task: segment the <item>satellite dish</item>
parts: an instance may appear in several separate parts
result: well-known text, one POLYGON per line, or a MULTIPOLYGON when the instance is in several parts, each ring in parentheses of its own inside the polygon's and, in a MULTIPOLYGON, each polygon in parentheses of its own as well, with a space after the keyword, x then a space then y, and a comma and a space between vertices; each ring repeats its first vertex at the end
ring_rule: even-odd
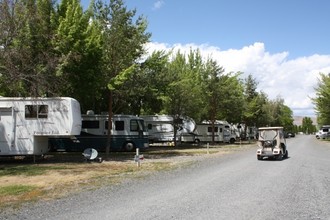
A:
POLYGON ((98 155, 98 154, 97 150, 96 150, 92 148, 88 148, 84 150, 83 155, 87 160, 94 160, 98 155))

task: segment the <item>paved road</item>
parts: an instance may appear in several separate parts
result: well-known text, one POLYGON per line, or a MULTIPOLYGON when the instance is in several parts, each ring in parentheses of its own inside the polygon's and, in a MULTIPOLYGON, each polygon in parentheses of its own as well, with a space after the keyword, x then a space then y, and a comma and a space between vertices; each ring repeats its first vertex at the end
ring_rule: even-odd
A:
POLYGON ((94 193, 89 192, 85 195, 39 205, 22 211, 15 216, 18 219, 141 219, 248 219, 309 219, 330 219, 330 144, 323 141, 316 140, 314 136, 300 135, 287 140, 289 158, 282 161, 257 161, 254 149, 248 150, 218 158, 208 159, 193 166, 172 172, 159 174, 136 182, 129 181, 121 187, 113 189, 102 189, 94 193), (47 207, 48 211, 40 211, 47 207))

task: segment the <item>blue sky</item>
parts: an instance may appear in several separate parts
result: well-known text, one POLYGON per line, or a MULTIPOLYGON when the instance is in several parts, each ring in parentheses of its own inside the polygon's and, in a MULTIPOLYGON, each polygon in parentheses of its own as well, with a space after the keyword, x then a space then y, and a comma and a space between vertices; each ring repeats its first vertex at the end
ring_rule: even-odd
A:
POLYGON ((315 54, 326 54, 330 51, 329 36, 330 6, 330 1, 326 0, 206 0, 202 1, 198 0, 163 0, 159 1, 153 0, 126 0, 126 5, 130 8, 136 8, 138 14, 143 14, 147 19, 149 23, 149 30, 152 34, 152 41, 161 42, 165 42, 171 44, 179 43, 184 44, 190 43, 201 44, 206 44, 217 46, 222 50, 234 48, 240 48, 258 42, 262 42, 266 45, 267 51, 273 53, 289 51, 289 58, 294 58, 300 56, 309 56, 315 54))
MULTIPOLYGON (((315 116, 314 107, 309 97, 315 97, 315 89, 319 72, 330 73, 330 46, 329 42, 330 32, 330 0, 324 0, 188 0, 123 0, 128 8, 137 10, 137 15, 143 15, 148 21, 148 30, 152 35, 150 44, 148 45, 149 51, 160 49, 166 50, 177 49, 183 52, 188 51, 192 48, 201 50, 204 56, 210 56, 221 64, 227 72, 243 71, 245 76, 252 74, 259 83, 258 88, 268 95, 271 100, 281 96, 296 116, 315 116)), ((90 1, 83 0, 82 4, 86 7, 90 1)))

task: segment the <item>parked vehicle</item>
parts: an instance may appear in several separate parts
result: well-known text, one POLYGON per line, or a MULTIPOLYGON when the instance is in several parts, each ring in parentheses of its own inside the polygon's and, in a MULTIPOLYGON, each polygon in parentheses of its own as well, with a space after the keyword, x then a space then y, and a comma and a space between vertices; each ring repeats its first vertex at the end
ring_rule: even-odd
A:
POLYGON ((324 139, 330 136, 330 125, 323 125, 320 129, 318 133, 316 134, 316 138, 320 139, 324 139))
POLYGON ((288 135, 290 138, 295 137, 295 133, 293 132, 288 132, 288 135))
POLYGON ((203 123, 199 124, 197 124, 195 130, 192 132, 181 134, 181 142, 191 142, 198 143, 202 142, 207 143, 211 143, 214 136, 214 142, 217 143, 225 142, 226 143, 234 143, 236 140, 236 134, 231 128, 230 124, 224 121, 216 121, 214 124, 214 132, 213 129, 212 124, 208 121, 204 121, 203 123))
POLYGON ((144 121, 148 131, 149 137, 149 142, 150 144, 157 143, 166 143, 171 145, 174 141, 174 134, 173 117, 168 115, 144 115, 140 116, 144 121))
MULTIPOLYGON (((88 113, 82 116, 82 127, 80 135, 76 135, 76 139, 60 138, 54 138, 50 140, 50 144, 53 151, 77 151, 81 152, 88 148, 93 148, 98 151, 104 152, 106 149, 108 138, 108 114, 96 114, 92 111, 88 111, 88 113)), ((149 147, 148 137, 148 133, 142 118, 131 115, 114 115, 112 118, 112 126, 110 138, 110 151, 132 151, 138 148, 142 150, 149 147)))
POLYGON ((167 115, 141 115, 140 117, 144 119, 146 127, 147 127, 149 135, 149 141, 150 145, 160 145, 164 146, 165 145, 170 146, 174 145, 174 125, 178 126, 176 132, 176 139, 179 140, 180 136, 193 131, 196 125, 194 120, 188 117, 179 117, 176 122, 173 116, 167 115))
POLYGON ((266 157, 281 160, 284 158, 288 158, 288 152, 286 144, 286 141, 284 136, 283 127, 262 127, 258 129, 259 131, 259 135, 257 145, 258 143, 257 156, 257 160, 261 160, 266 157))
POLYGON ((0 156, 16 156, 20 155, 24 156, 29 155, 44 155, 49 151, 48 140, 51 137, 72 137, 81 133, 81 112, 79 102, 74 99, 66 97, 46 98, 34 98, 0 97, 0 156))

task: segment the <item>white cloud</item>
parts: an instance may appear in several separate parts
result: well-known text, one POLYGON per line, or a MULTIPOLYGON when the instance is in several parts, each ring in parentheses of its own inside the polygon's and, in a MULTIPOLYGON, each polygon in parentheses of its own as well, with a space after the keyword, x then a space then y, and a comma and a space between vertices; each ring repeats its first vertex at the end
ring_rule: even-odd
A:
POLYGON ((179 50, 183 53, 187 54, 192 49, 199 49, 203 57, 211 57, 224 67, 227 72, 244 72, 243 78, 250 74, 259 82, 258 89, 266 93, 270 99, 274 99, 279 95, 285 100, 285 104, 289 106, 297 116, 315 116, 314 107, 310 97, 315 97, 315 93, 314 89, 317 84, 317 79, 320 72, 325 73, 330 73, 330 55, 315 55, 288 60, 289 53, 285 52, 273 54, 267 52, 263 43, 257 42, 252 45, 247 46, 240 49, 231 49, 223 51, 219 48, 205 44, 201 45, 191 44, 176 44, 172 45, 152 42, 147 45, 148 51, 151 52, 155 50, 163 50, 168 51, 173 49, 175 51, 179 50))
POLYGON ((153 5, 153 9, 156 10, 161 8, 165 3, 163 0, 160 0, 156 1, 153 5))

